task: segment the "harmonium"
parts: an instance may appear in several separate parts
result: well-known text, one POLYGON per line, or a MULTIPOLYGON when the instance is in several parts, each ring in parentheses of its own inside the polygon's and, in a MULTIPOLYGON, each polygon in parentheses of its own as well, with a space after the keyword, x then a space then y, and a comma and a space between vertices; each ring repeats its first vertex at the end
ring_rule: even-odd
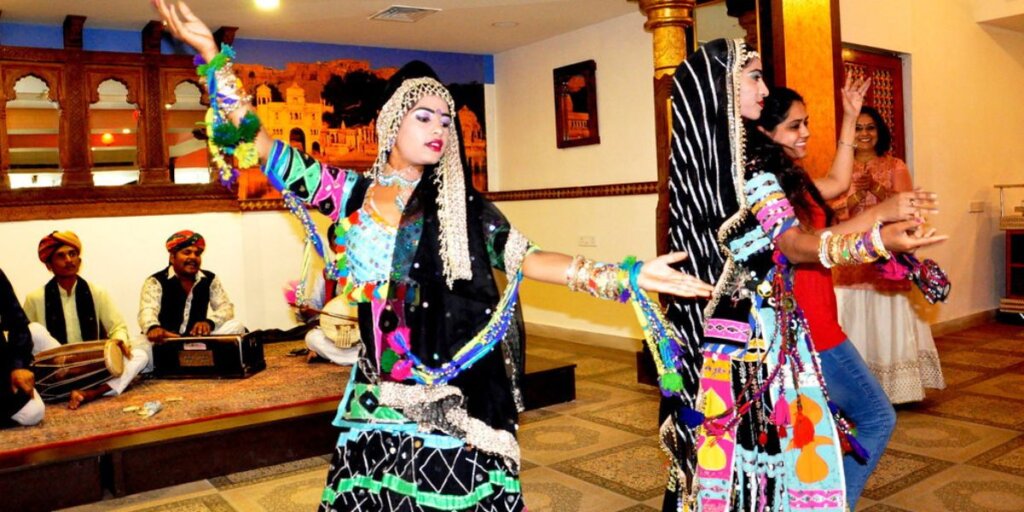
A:
POLYGON ((264 369, 266 365, 262 343, 251 332, 244 335, 222 335, 173 338, 153 345, 154 375, 161 378, 245 378, 264 369))

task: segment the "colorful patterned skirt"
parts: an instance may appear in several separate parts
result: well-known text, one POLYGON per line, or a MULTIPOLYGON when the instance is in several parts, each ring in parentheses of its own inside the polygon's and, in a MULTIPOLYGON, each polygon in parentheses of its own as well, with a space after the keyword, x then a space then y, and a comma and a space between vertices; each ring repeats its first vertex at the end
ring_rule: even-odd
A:
POLYGON ((465 413, 461 392, 453 386, 423 386, 394 383, 364 384, 353 380, 349 385, 334 422, 342 431, 334 454, 320 507, 321 511, 358 512, 381 511, 419 512, 451 511, 504 512, 524 511, 518 472, 519 448, 512 433, 494 429, 465 413))

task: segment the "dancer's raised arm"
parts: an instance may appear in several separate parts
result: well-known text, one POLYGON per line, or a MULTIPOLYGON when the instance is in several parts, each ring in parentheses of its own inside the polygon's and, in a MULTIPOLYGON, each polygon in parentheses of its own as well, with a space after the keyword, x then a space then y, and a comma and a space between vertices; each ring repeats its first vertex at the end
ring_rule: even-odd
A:
MULTIPOLYGON (((176 38, 194 48, 200 57, 207 63, 213 62, 220 52, 212 33, 207 25, 194 14, 184 2, 172 2, 168 0, 150 0, 159 13, 164 24, 176 38)), ((261 126, 253 141, 261 164, 265 162, 271 148, 272 138, 261 126)), ((249 101, 245 97, 232 98, 239 102, 239 107, 226 116, 237 126, 248 111, 255 115, 255 110, 250 108, 249 101)), ((229 79, 235 79, 232 75, 229 79)))

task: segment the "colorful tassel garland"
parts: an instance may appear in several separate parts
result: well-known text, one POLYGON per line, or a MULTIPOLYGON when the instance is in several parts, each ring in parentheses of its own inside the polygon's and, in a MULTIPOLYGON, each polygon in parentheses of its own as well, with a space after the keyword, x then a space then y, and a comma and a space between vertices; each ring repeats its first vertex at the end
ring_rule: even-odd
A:
POLYGON ((703 423, 705 419, 705 415, 700 412, 689 407, 682 407, 680 410, 680 417, 684 424, 692 429, 695 428, 703 423))
POLYGON ((683 384, 683 377, 677 372, 672 372, 670 373, 666 373, 660 376, 660 387, 665 391, 673 393, 677 393, 682 390, 683 384))
POLYGON ((392 349, 387 349, 382 352, 380 364, 382 370, 390 373, 395 364, 399 360, 399 356, 392 349))
POLYGON ((855 437, 851 435, 846 436, 851 449, 851 455, 861 464, 866 464, 870 457, 869 452, 857 441, 855 437))

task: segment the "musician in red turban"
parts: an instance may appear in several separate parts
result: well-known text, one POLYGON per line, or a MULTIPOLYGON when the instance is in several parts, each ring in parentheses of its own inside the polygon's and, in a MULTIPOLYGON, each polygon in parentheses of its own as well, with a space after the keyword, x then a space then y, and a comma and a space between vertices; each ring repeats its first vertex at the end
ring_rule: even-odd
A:
POLYGON ((228 335, 245 333, 245 328, 234 316, 234 309, 220 279, 212 272, 201 268, 206 242, 201 234, 188 230, 183 230, 170 235, 165 244, 169 258, 169 266, 148 277, 143 285, 138 320, 140 326, 150 342, 159 343, 167 339, 182 336, 228 335))

